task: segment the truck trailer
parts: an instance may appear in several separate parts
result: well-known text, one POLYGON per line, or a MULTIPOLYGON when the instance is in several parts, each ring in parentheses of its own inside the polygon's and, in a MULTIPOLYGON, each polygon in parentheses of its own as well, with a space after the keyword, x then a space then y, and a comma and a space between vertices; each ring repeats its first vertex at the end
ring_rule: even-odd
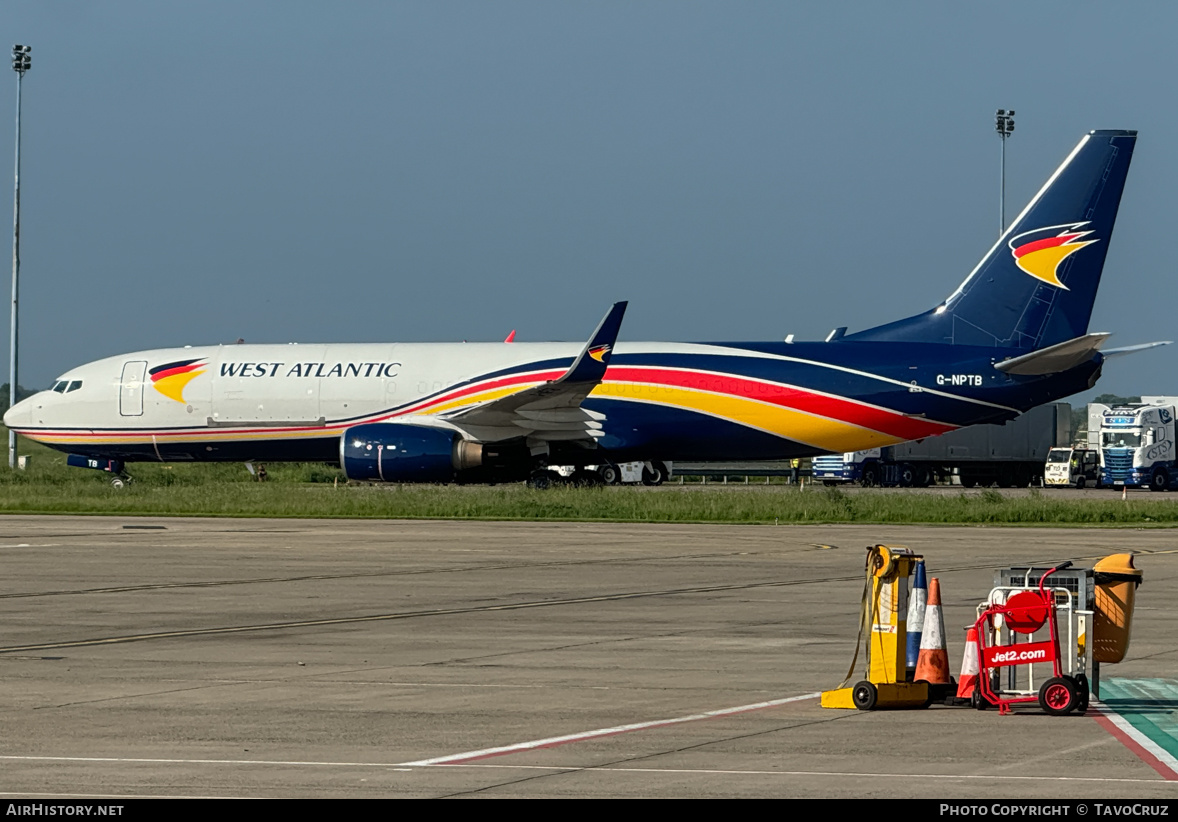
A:
POLYGON ((938 436, 871 450, 815 457, 812 466, 814 480, 829 485, 856 483, 866 486, 924 487, 956 476, 964 487, 999 485, 1007 487, 1023 487, 1041 479, 1049 449, 1070 443, 1071 409, 1067 403, 1053 403, 1037 407, 1001 425, 982 424, 960 429, 938 436))

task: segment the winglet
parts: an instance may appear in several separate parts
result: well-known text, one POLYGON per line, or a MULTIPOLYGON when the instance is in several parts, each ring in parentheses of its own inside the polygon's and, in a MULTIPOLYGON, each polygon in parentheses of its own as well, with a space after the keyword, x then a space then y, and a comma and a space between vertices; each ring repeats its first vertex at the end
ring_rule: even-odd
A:
POLYGON ((614 304, 602 320, 586 345, 569 370, 555 382, 594 383, 600 382, 609 363, 627 305, 626 300, 614 304))

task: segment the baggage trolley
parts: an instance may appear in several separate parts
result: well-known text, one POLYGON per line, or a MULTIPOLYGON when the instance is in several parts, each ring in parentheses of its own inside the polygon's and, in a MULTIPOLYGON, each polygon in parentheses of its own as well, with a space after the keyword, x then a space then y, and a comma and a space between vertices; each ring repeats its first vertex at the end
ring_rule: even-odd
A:
POLYGON ((1037 702, 1045 713, 1056 715, 1087 711, 1090 697, 1086 668, 1087 653, 1079 644, 1077 635, 1084 636, 1090 612, 1078 610, 1068 589, 1047 587, 1048 576, 1072 566, 1072 561, 1047 569, 1036 586, 996 586, 975 623, 978 640, 978 684, 972 699, 979 710, 996 704, 1000 714, 1010 714, 1014 705, 1037 702), (1038 683, 1034 665, 1051 664, 1051 676, 1038 683), (999 673, 1003 668, 1014 669, 1006 689, 1001 689, 999 673), (1018 673, 1025 673, 1025 687, 1020 687, 1018 673), (1060 639, 1065 641, 1066 654, 1060 652, 1060 639), (1046 626, 1046 636, 1034 636, 1046 626), (1066 630, 1061 638, 1061 623, 1066 630))

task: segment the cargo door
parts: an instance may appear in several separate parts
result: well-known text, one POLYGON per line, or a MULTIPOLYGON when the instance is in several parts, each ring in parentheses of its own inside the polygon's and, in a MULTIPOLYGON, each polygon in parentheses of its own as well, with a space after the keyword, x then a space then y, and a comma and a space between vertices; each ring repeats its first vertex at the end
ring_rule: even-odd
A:
POLYGON ((212 408, 206 422, 212 427, 263 427, 283 425, 319 425, 319 374, 325 370, 324 361, 326 350, 324 346, 243 347, 230 345, 222 347, 214 364, 213 378, 211 382, 212 408), (273 361, 258 361, 259 355, 273 361), (246 359, 237 359, 244 350, 246 359), (268 356, 278 352, 280 356, 268 356))
POLYGON ((119 407, 121 416, 143 416, 143 392, 147 361, 127 361, 123 367, 120 382, 119 407))

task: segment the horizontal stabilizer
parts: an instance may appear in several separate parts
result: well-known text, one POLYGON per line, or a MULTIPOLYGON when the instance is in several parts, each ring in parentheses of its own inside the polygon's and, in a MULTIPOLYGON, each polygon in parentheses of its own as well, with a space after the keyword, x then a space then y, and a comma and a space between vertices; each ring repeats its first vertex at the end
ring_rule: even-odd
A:
POLYGON ((1170 344, 1174 341, 1156 341, 1152 342, 1102 351, 1102 353, 1105 359, 1122 356, 1170 344))
POLYGON ((1005 373, 1023 376, 1039 376, 1063 372, 1083 363, 1093 356, 1110 336, 1109 332, 1102 332, 1084 335, 1026 354, 995 363, 994 368, 1005 373))

